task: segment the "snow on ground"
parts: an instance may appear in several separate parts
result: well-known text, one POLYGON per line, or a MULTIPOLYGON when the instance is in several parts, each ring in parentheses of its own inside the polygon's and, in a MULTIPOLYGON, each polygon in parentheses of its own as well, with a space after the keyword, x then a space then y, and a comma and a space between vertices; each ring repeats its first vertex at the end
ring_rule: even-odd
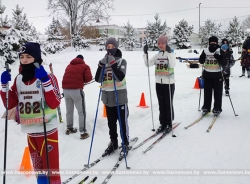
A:
MULTIPOLYGON (((149 172, 148 176, 131 174, 119 176, 113 176, 109 182, 111 184, 139 184, 143 183, 152 184, 157 183, 161 184, 165 183, 178 184, 220 184, 224 183, 231 184, 247 184, 250 182, 249 175, 244 174, 221 174, 221 172, 230 171, 243 172, 247 171, 250 172, 250 139, 249 108, 250 100, 249 95, 250 87, 249 83, 250 79, 245 77, 241 78, 237 77, 241 74, 241 68, 239 62, 236 63, 232 70, 230 90, 231 98, 235 111, 239 116, 235 117, 232 108, 229 97, 223 95, 223 111, 209 134, 206 131, 212 119, 212 115, 207 117, 199 123, 187 130, 183 129, 200 115, 198 111, 199 94, 199 90, 193 88, 196 78, 201 75, 201 69, 188 69, 185 64, 178 61, 175 70, 175 74, 176 82, 174 100, 175 122, 181 122, 181 125, 173 131, 177 138, 167 136, 148 153, 144 155, 142 152, 153 140, 136 150, 130 152, 127 159, 128 163, 132 171, 149 172), (187 172, 196 171, 200 174, 169 174, 163 173, 153 174, 154 170, 172 172, 177 169, 180 172, 187 172), (205 170, 212 170, 218 173, 207 175, 203 172, 205 170)), ((151 108, 142 109, 137 107, 140 100, 141 93, 144 92, 147 104, 150 105, 150 98, 148 78, 148 71, 144 64, 142 56, 143 51, 123 51, 123 56, 127 61, 127 82, 130 117, 129 115, 130 138, 139 137, 139 143, 153 133, 152 130, 151 108)), ((60 167, 62 171, 77 171, 83 168, 83 165, 87 163, 91 139, 91 137, 85 140, 79 140, 79 133, 71 135, 65 135, 66 123, 65 121, 59 125, 60 167)), ((104 56, 105 52, 95 49, 88 51, 75 52, 71 47, 55 55, 50 55, 44 59, 46 63, 45 68, 49 72, 49 63, 53 64, 54 72, 58 79, 60 87, 64 71, 69 62, 79 54, 83 55, 87 64, 91 67, 93 76, 95 75, 98 61, 104 56)), ((18 170, 21 162, 24 149, 27 146, 26 135, 20 132, 20 126, 12 121, 8 121, 8 130, 7 169, 12 170, 18 170)), ((97 122, 92 151, 90 160, 92 161, 100 157, 106 148, 109 141, 108 128, 106 118, 102 117, 103 105, 100 101, 97 122)), ((84 87, 86 99, 87 119, 87 127, 88 131, 91 136, 97 107, 98 96, 100 87, 98 83, 93 83, 84 87)), ((100 172, 110 171, 117 160, 118 152, 113 155, 105 159, 97 165, 93 167, 90 171, 98 171, 100 174, 92 174, 90 178, 98 176, 96 183, 101 183, 106 176, 100 172)), ((152 100, 155 129, 159 126, 158 117, 159 113, 157 99, 155 89, 154 68, 150 67, 150 77, 152 93, 152 100)), ((7 175, 7 183, 32 184, 36 183, 35 175, 28 177, 22 175, 7 175)), ((0 118, 0 146, 1 150, 0 155, 0 162, 3 166, 3 156, 5 120, 0 118)), ((175 50, 176 56, 187 57, 200 57, 193 53, 188 53, 188 50, 175 50)), ((18 64, 11 66, 12 72, 12 83, 18 71, 18 64)), ((64 99, 61 103, 61 108, 64 121, 66 118, 66 111, 64 99)), ((126 171, 125 161, 119 167, 118 171, 126 171)), ((79 176, 70 183, 77 183, 86 176, 79 176)), ((62 182, 72 175, 61 174, 62 182)), ((75 110, 75 126, 78 127, 78 117, 75 110)), ((0 102, 0 109, 2 113, 6 110, 0 102)), ((157 52, 149 52, 149 58, 153 56, 157 52)), ((236 59, 240 57, 235 50, 234 55, 236 59)), ((202 92, 201 106, 203 102, 203 94, 202 92)), ((199 48, 196 50, 201 53, 199 48)))

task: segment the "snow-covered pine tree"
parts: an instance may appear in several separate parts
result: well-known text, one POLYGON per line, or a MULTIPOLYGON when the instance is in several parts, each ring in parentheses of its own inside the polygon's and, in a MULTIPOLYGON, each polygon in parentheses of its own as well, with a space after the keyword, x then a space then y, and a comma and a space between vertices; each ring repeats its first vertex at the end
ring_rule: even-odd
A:
POLYGON ((200 30, 201 44, 204 46, 208 46, 208 41, 209 37, 213 36, 217 36, 220 40, 222 33, 222 31, 220 29, 222 25, 220 24, 217 25, 209 19, 205 21, 205 25, 200 28, 200 30))
POLYGON ((122 38, 122 42, 126 50, 131 51, 133 50, 138 39, 138 35, 137 32, 130 23, 131 22, 127 22, 127 23, 124 27, 124 31, 122 31, 123 36, 122 38))
POLYGON ((177 49, 184 49, 191 48, 191 46, 189 38, 190 36, 193 32, 193 26, 189 26, 187 21, 183 19, 183 20, 180 21, 178 25, 176 25, 173 31, 173 38, 177 47, 177 49))
POLYGON ((87 44, 87 40, 82 36, 82 33, 79 29, 76 34, 72 35, 73 45, 77 52, 78 51, 82 49, 85 49, 90 47, 88 43, 87 44))
POLYGON ((225 35, 229 42, 232 47, 236 46, 240 44, 241 44, 242 40, 244 40, 244 31, 238 20, 236 16, 235 16, 232 21, 229 21, 229 26, 227 32, 226 30, 226 35, 225 35))
POLYGON ((1 60, 2 65, 6 62, 10 63, 10 64, 14 62, 18 59, 18 53, 20 46, 21 45, 29 41, 32 41, 33 39, 29 34, 30 28, 31 28, 26 18, 26 15, 22 15, 23 8, 21 10, 17 4, 16 9, 17 10, 13 10, 13 18, 11 22, 11 28, 3 31, 1 31, 0 52, 2 53, 1 60))
POLYGON ((149 48, 153 48, 151 49, 153 50, 157 49, 157 41, 158 37, 162 35, 166 35, 167 30, 168 32, 168 28, 165 20, 163 24, 161 24, 161 20, 158 13, 154 16, 155 22, 149 22, 147 23, 146 32, 146 40, 149 48))
POLYGON ((44 48, 47 53, 51 54, 55 54, 55 53, 60 51, 64 49, 65 47, 65 43, 64 45, 63 39, 66 37, 62 35, 60 28, 61 27, 60 22, 53 17, 52 19, 52 23, 50 24, 46 30, 46 35, 48 35, 47 42, 44 43, 44 48))

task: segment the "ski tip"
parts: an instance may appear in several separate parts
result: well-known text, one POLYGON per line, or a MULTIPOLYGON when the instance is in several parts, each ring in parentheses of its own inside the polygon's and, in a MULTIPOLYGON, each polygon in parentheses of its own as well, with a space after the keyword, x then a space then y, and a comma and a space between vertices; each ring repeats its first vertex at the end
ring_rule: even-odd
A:
POLYGON ((97 179, 97 177, 96 177, 92 180, 93 184, 97 179))

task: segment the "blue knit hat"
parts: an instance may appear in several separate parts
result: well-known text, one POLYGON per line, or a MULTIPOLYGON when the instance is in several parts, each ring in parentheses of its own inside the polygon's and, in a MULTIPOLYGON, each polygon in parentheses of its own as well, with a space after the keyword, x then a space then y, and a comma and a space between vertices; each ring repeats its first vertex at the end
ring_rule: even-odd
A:
POLYGON ((24 54, 28 54, 35 58, 35 60, 39 61, 42 60, 41 55, 41 53, 40 44, 33 42, 29 42, 25 44, 20 48, 19 53, 19 57, 20 59, 20 55, 26 53, 24 54))
POLYGON ((225 51, 229 49, 227 48, 229 48, 227 44, 223 44, 221 47, 221 49, 225 51))

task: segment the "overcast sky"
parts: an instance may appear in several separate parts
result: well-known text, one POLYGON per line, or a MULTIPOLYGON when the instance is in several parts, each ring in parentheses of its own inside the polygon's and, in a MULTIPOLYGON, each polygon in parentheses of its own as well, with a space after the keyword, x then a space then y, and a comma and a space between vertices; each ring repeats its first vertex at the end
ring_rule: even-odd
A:
MULTIPOLYGON (((226 29, 230 20, 235 16, 241 21, 245 19, 250 13, 250 0, 179 0, 170 0, 172 1, 164 0, 114 0, 114 10, 110 11, 111 19, 110 24, 116 24, 122 26, 129 21, 136 28, 146 27, 148 21, 153 22, 155 13, 159 13, 162 21, 166 20, 168 27, 174 28, 183 18, 188 21, 189 25, 194 25, 194 31, 197 32, 199 25, 199 3, 201 3, 200 8, 200 25, 203 26, 205 20, 209 19, 222 24, 222 29, 226 29)), ((0 0, 6 8, 4 15, 8 15, 9 18, 12 17, 12 9, 15 9, 16 4, 18 4, 25 9, 22 11, 27 14, 28 20, 36 27, 38 31, 43 33, 45 29, 51 22, 52 16, 49 17, 50 13, 47 9, 47 0, 0 0)))

